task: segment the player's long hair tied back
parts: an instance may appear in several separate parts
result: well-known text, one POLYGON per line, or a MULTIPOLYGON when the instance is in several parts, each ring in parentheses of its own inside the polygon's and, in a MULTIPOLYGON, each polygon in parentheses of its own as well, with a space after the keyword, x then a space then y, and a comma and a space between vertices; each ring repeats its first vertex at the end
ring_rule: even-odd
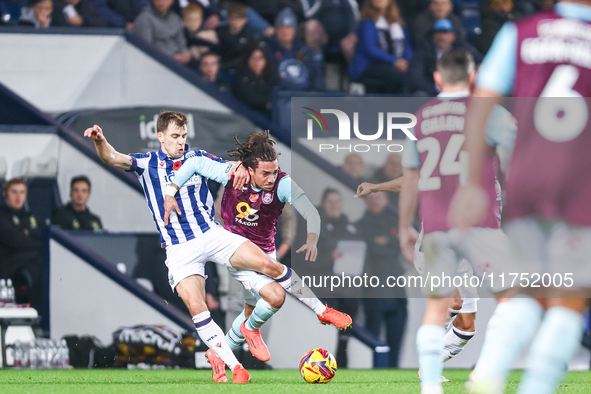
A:
POLYGON ((238 147, 232 150, 227 151, 230 157, 236 158, 241 161, 246 168, 257 169, 259 161, 272 161, 276 160, 279 154, 274 147, 276 143, 270 136, 269 130, 264 131, 251 134, 248 138, 246 142, 242 143, 238 139, 236 134, 234 138, 238 147))

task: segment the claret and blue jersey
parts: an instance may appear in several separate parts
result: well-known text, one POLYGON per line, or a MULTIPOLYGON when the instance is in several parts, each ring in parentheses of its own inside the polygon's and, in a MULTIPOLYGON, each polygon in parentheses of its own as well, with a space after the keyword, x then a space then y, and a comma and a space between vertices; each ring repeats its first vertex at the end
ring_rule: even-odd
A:
POLYGON ((232 163, 227 163, 223 160, 202 150, 191 150, 186 145, 185 154, 177 159, 172 159, 160 149, 156 152, 151 152, 143 154, 131 154, 133 163, 130 172, 134 172, 138 177, 143 188, 146 199, 161 237, 161 246, 167 246, 182 243, 195 238, 219 224, 214 218, 213 198, 209 190, 207 179, 226 184, 232 163), (191 176, 180 189, 175 198, 182 213, 179 217, 174 211, 170 216, 168 225, 164 226, 164 210, 165 188, 172 183, 176 173, 185 161, 193 157, 198 164, 196 173, 191 176))

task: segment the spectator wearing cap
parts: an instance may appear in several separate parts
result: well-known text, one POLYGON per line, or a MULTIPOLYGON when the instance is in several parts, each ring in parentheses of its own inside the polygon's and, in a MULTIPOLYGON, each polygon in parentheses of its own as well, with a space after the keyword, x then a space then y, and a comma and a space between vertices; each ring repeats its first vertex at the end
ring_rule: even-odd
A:
POLYGON ((465 32, 460 19, 453 11, 453 5, 451 0, 430 0, 428 9, 419 14, 415 19, 412 25, 412 39, 415 47, 421 43, 424 39, 429 37, 431 32, 431 28, 437 20, 447 19, 451 22, 455 31, 461 38, 465 38, 465 32))
POLYGON ((53 0, 34 0, 30 2, 31 6, 29 7, 22 7, 20 19, 18 24, 22 26, 31 26, 37 28, 48 28, 51 24, 51 17, 53 10, 53 0))
POLYGON ((408 68, 408 63, 413 54, 408 35, 395 0, 366 0, 361 9, 361 20, 358 31, 359 41, 356 47, 355 54, 349 68, 349 74, 354 81, 366 82, 371 79, 380 80, 378 93, 403 93, 403 81, 408 68))
POLYGON ((438 89, 435 84, 433 76, 436 66, 437 59, 444 53, 452 49, 458 48, 462 48, 470 52, 474 58, 477 65, 482 61, 482 55, 470 44, 464 39, 459 36, 454 29, 452 22, 446 19, 436 21, 432 29, 431 35, 423 40, 416 51, 410 65, 409 76, 410 92, 417 95, 434 96, 438 95, 438 89))
POLYGON ((295 13, 291 9, 286 7, 277 16, 275 23, 276 34, 266 41, 265 49, 268 56, 272 61, 279 74, 280 82, 279 87, 283 90, 312 91, 321 91, 325 89, 324 72, 324 60, 322 52, 312 50, 304 45, 296 36, 297 21, 295 13))

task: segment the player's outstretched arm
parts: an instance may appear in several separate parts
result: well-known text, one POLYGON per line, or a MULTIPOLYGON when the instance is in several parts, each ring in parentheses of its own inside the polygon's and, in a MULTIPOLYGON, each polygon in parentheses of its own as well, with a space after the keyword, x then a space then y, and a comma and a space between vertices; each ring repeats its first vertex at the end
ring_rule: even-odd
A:
POLYGON ((360 184, 357 189, 357 194, 353 197, 357 198, 365 196, 375 192, 382 191, 386 191, 399 193, 402 189, 404 175, 393 180, 377 184, 366 182, 360 184))
POLYGON ((414 259, 414 245, 418 236, 417 232, 412 225, 413 219, 415 214, 418 195, 418 184, 420 173, 419 168, 405 168, 402 188, 399 199, 399 237, 401 250, 405 258, 412 264, 414 259))
POLYGON ((284 177, 279 182, 277 193, 281 202, 289 202, 307 222, 307 236, 306 243, 295 252, 297 253, 306 252, 305 257, 305 261, 315 261, 317 257, 317 244, 321 226, 321 221, 320 216, 317 210, 307 197, 303 190, 289 177, 284 177))
POLYGON ((113 167, 125 170, 130 170, 133 163, 131 156, 118 152, 109 144, 104 136, 102 129, 97 125, 94 126, 85 130, 84 137, 91 138, 94 142, 97 153, 103 162, 113 167))

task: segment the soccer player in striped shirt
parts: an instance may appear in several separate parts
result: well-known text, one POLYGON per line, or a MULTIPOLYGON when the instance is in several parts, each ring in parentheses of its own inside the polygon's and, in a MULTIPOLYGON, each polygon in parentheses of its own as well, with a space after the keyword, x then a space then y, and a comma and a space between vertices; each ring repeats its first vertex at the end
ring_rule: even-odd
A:
MULTIPOLYGON (((278 168, 278 154, 273 146, 275 142, 270 138, 269 133, 252 133, 244 144, 237 141, 238 148, 230 151, 230 155, 237 158, 249 172, 250 183, 239 189, 228 187, 224 189, 221 210, 225 228, 233 233, 241 235, 251 240, 272 258, 276 259, 275 241, 276 223, 287 201, 306 219, 308 234, 306 242, 296 253, 306 252, 306 260, 315 261, 317 253, 316 245, 320 231, 320 216, 303 191, 291 178, 288 174, 278 168)), ((291 280, 277 281, 253 271, 239 271, 229 267, 230 273, 244 285, 245 310, 235 320, 226 338, 231 348, 236 348, 246 340, 253 355, 265 362, 271 357, 260 335, 260 328, 281 306, 286 292, 290 293, 316 313, 320 322, 324 324, 332 324, 342 330, 352 325, 350 316, 325 306, 301 280, 293 270, 289 269, 291 280), (279 305, 273 303, 279 292, 283 295, 279 305)), ((182 185, 193 176, 200 166, 192 159, 186 162, 177 173, 173 185, 182 185)), ((165 218, 171 209, 176 209, 176 200, 167 197, 165 218)))
POLYGON ((101 128, 96 125, 84 131, 84 136, 93 139, 99 157, 108 165, 135 173, 143 187, 146 199, 167 254, 166 264, 168 269, 171 288, 176 291, 188 307, 200 338, 233 370, 233 383, 247 383, 251 377, 238 361, 226 343, 222 330, 211 318, 205 301, 204 266, 207 260, 238 269, 248 269, 258 271, 278 280, 284 280, 288 274, 288 269, 267 256, 255 245, 243 237, 225 230, 214 220, 213 199, 207 185, 206 178, 226 183, 237 167, 236 163, 228 163, 202 150, 189 150, 186 144, 188 118, 184 113, 167 111, 160 114, 157 121, 157 136, 161 148, 156 152, 129 155, 118 152, 107 141, 101 128), (176 172, 185 160, 192 157, 200 163, 199 171, 179 190, 170 186, 176 172), (164 202, 166 194, 173 195, 178 192, 177 201, 182 215, 174 215, 167 224, 164 219, 164 202))

